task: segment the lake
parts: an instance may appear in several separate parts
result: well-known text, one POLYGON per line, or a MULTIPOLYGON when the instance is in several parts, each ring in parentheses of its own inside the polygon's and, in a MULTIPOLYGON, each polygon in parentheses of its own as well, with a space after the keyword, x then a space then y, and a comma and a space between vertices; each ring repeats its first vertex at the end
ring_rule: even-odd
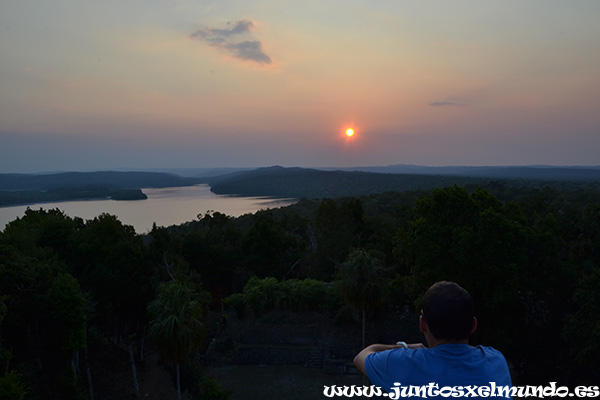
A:
POLYGON ((4 229, 6 224, 24 215, 27 208, 36 209, 51 209, 58 208, 71 217, 80 217, 86 220, 95 218, 102 213, 107 213, 117 216, 122 223, 133 226, 138 234, 143 234, 150 231, 154 222, 159 226, 167 226, 176 225, 196 219, 199 214, 204 214, 210 210, 217 211, 233 217, 255 212, 262 209, 275 208, 295 203, 295 199, 277 199, 261 197, 241 197, 213 194, 208 185, 195 185, 195 186, 160 188, 146 188, 141 190, 149 197, 145 200, 129 201, 99 200, 92 200, 44 203, 5 207, 0 207, 0 230, 4 229))

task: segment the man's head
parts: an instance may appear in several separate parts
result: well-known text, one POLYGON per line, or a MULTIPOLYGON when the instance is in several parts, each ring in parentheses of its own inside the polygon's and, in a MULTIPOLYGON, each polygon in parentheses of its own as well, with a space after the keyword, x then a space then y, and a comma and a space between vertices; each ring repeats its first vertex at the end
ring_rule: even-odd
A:
POLYGON ((476 328, 476 320, 474 317, 474 308, 473 301, 468 292, 457 284, 453 282, 440 281, 431 286, 426 292, 422 301, 422 316, 429 332, 438 341, 462 341, 468 339, 471 334, 476 328))

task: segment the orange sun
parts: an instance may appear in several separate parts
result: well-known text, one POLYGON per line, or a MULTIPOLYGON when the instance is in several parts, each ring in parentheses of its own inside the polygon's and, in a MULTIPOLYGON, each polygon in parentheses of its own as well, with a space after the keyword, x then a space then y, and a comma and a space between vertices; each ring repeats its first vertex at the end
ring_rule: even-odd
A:
POLYGON ((353 136, 354 134, 354 130, 352 128, 348 128, 346 131, 346 135, 349 137, 353 136))

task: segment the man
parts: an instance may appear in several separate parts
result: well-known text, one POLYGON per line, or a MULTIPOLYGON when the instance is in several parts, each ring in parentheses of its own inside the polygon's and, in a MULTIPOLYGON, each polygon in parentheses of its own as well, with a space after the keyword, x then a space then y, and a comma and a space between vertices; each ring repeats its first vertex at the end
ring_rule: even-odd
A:
MULTIPOLYGON (((479 346, 471 347, 468 343, 469 336, 474 332, 477 326, 472 298, 467 291, 455 283, 443 281, 431 286, 424 295, 419 325, 430 348, 420 343, 407 345, 404 341, 394 345, 374 344, 365 348, 354 358, 354 365, 369 378, 372 384, 390 392, 399 393, 399 388, 407 388, 411 386, 427 386, 438 391, 444 387, 453 387, 456 394, 482 394, 468 391, 481 386, 493 387, 492 382, 497 386, 512 387, 510 374, 504 356, 498 351, 490 347, 479 346)), ((436 395, 436 391, 429 391, 427 398, 436 395)))

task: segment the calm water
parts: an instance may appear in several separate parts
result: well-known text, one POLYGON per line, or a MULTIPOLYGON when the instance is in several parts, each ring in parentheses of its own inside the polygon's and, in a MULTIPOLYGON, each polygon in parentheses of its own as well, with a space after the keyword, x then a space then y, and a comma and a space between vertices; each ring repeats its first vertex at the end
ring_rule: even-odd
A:
POLYGON ((6 224, 24 215, 26 209, 51 209, 58 208, 71 217, 80 217, 86 220, 94 218, 102 213, 108 213, 117 216, 122 223, 133 226, 137 233, 143 234, 151 230, 154 221, 159 226, 167 226, 179 224, 196 219, 198 214, 203 214, 210 210, 217 211, 235 217, 263 209, 272 208, 293 204, 294 200, 286 199, 275 199, 259 197, 237 197, 217 195, 211 192, 209 185, 197 185, 188 187, 176 187, 155 189, 151 188, 141 189, 149 198, 145 200, 131 201, 96 200, 36 204, 24 206, 0 207, 0 229, 4 229, 6 224))

